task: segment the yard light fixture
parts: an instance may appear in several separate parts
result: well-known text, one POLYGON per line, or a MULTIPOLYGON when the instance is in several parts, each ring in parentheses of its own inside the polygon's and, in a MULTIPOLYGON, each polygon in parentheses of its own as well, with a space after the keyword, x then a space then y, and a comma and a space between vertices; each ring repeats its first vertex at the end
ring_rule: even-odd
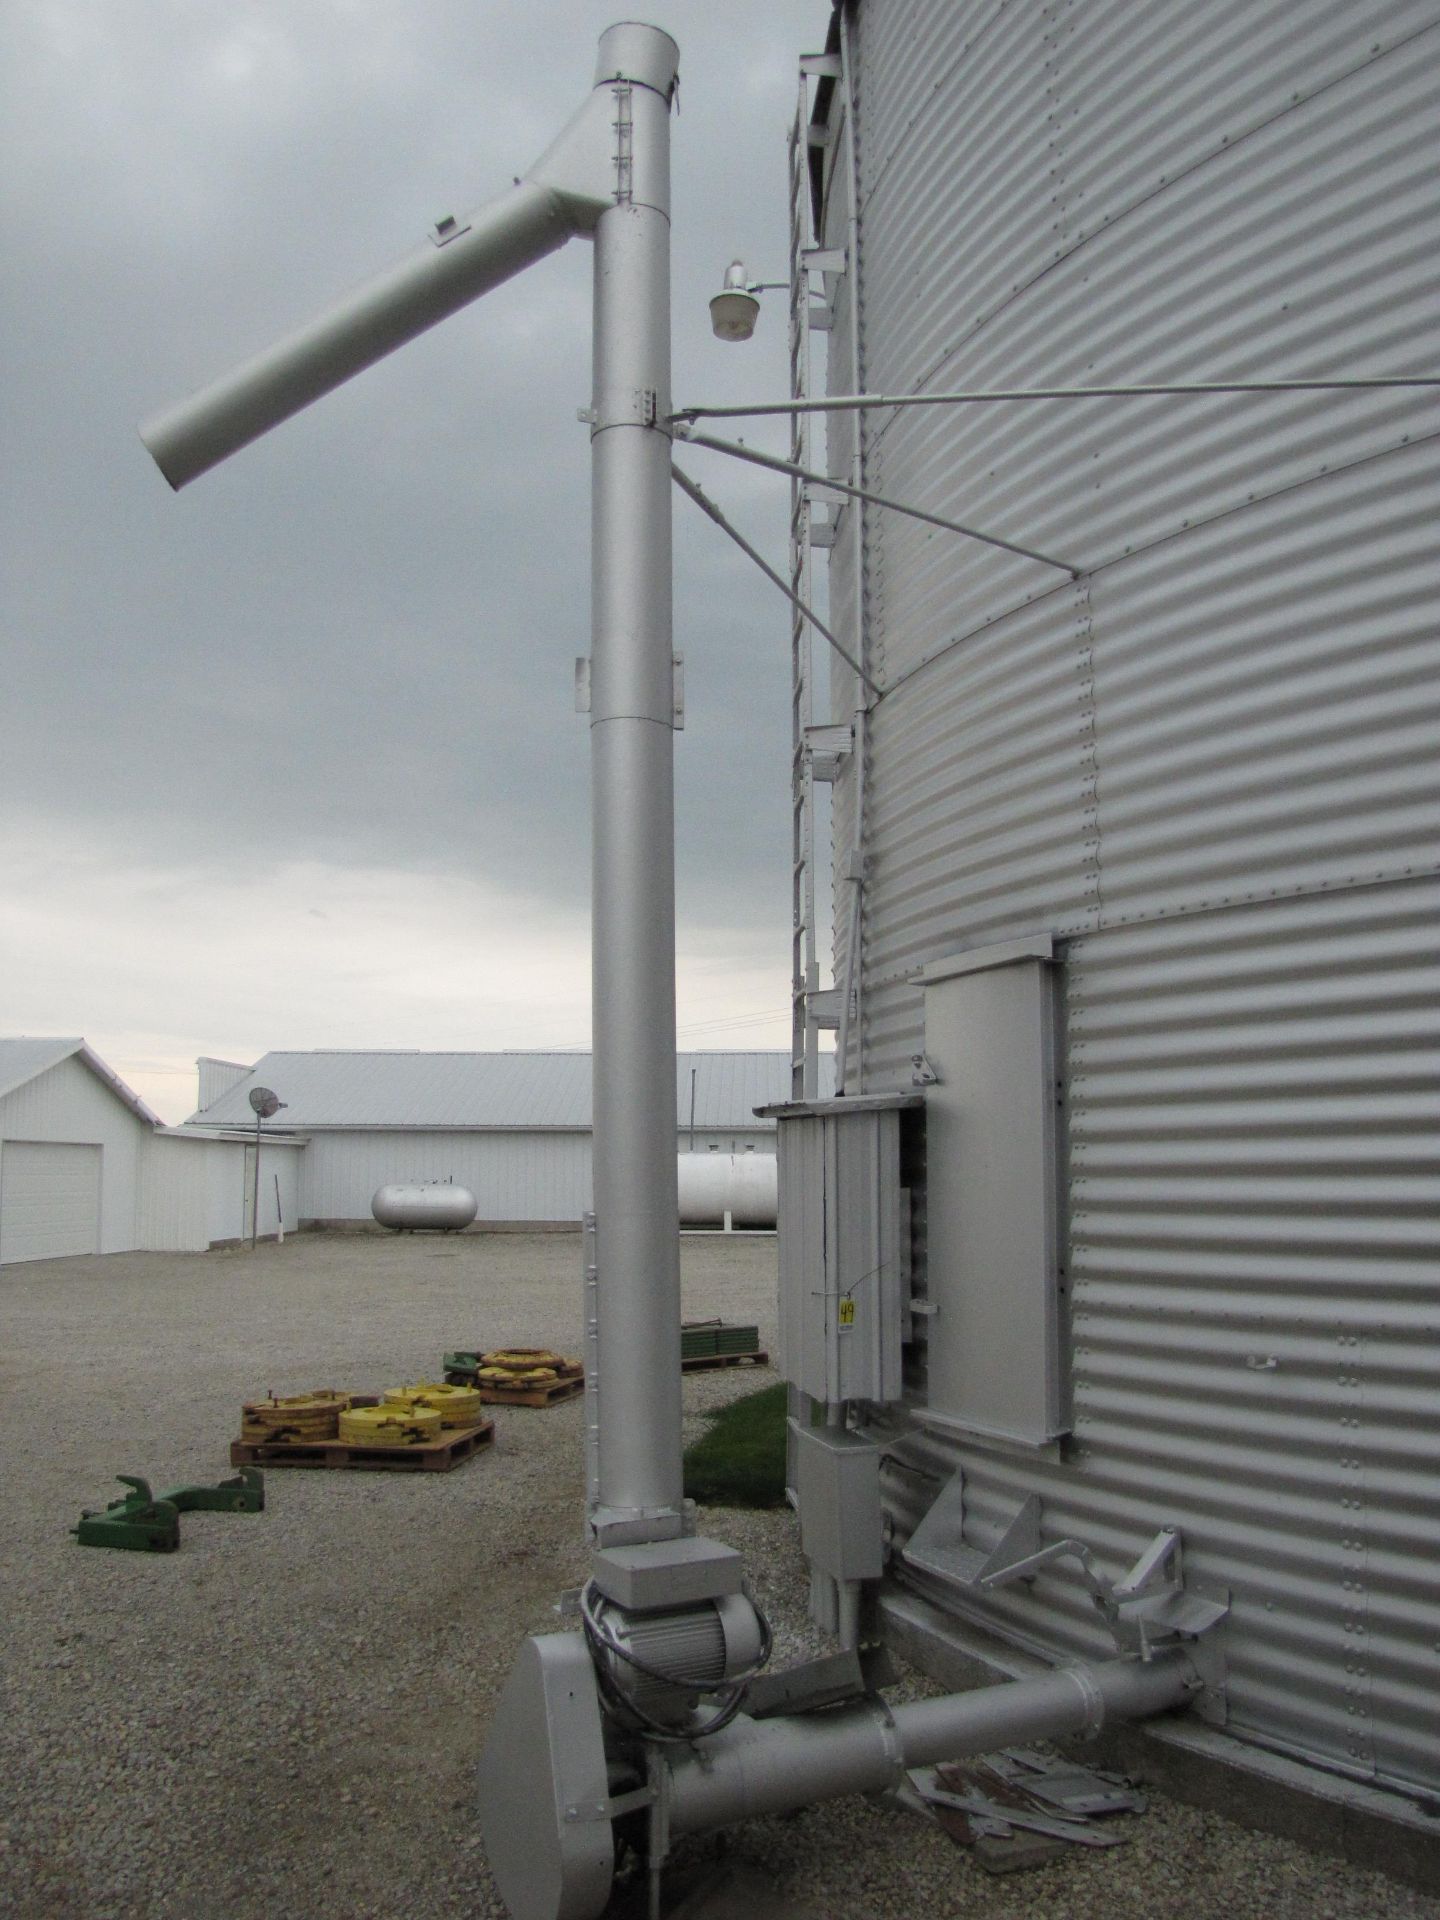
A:
POLYGON ((727 267, 722 291, 713 297, 709 303, 713 331, 718 339, 732 343, 743 343, 752 337, 760 309, 756 295, 765 291, 789 288, 786 282, 750 282, 744 264, 737 258, 727 267))
POLYGON ((734 344, 751 339, 759 312, 759 303, 749 287, 744 263, 737 259, 731 263, 726 272, 722 291, 713 297, 709 303, 713 330, 717 338, 734 344))

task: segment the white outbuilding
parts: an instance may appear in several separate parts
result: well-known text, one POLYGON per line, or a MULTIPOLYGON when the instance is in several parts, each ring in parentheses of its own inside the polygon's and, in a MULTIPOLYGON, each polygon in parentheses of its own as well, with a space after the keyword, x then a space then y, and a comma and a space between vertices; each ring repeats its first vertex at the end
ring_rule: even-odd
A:
POLYGON ((160 1121, 80 1038, 19 1037, 0 1039, 0 1263, 134 1248, 141 1158, 160 1121))
MULTIPOLYGON (((60 1257, 133 1251, 198 1251, 239 1240, 249 1234, 254 1150, 242 1132, 226 1128, 199 1135, 168 1128, 80 1037, 0 1037, 0 1265, 60 1257)), ((273 1234, 282 1211, 288 1225, 296 1219, 299 1142, 291 1140, 266 1156, 259 1233, 273 1234)))
MULTIPOLYGON (((201 1106, 185 1125, 188 1132, 242 1128, 251 1117, 249 1093, 257 1084, 271 1088, 286 1105, 265 1128, 266 1144, 286 1129, 304 1137, 298 1200, 301 1223, 369 1222, 373 1195, 383 1186, 452 1180, 476 1196, 480 1225, 575 1225, 591 1203, 591 1058, 588 1052, 275 1051, 250 1067, 209 1059, 199 1062, 201 1106)), ((775 1153, 774 1121, 758 1119, 754 1109, 788 1097, 790 1055, 779 1051, 681 1053, 676 1066, 677 1151, 720 1156, 775 1153)))

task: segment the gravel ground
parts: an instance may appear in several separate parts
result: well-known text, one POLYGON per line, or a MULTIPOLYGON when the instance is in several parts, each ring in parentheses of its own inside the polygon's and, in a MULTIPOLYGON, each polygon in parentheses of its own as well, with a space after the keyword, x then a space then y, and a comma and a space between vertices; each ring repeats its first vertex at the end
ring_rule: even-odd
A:
MULTIPOLYGON (((0 1912, 24 1920, 120 1920, 131 1915, 264 1920, 303 1910, 360 1920, 408 1908, 437 1920, 502 1916, 472 1814, 471 1773, 492 1701, 524 1633, 553 1627, 555 1594, 582 1577, 580 1406, 498 1411, 496 1447, 446 1475, 272 1470, 263 1516, 184 1515, 180 1553, 166 1556, 80 1550, 67 1533, 82 1508, 106 1503, 116 1471, 147 1475, 156 1488, 221 1478, 243 1399, 325 1385, 371 1391, 434 1373, 447 1346, 548 1345, 579 1353, 579 1242, 574 1236, 312 1236, 247 1252, 37 1262, 0 1273, 0 1447, 13 1495, 0 1555, 6 1646, 0 1740, 0 1912)), ((1170 1915, 1263 1920, 1440 1920, 1440 1901, 1157 1797, 1125 1846, 999 1881, 914 1819, 854 1800, 743 1828, 726 1839, 729 1863, 826 1920, 896 1916, 1148 1920, 1170 1915)), ((704 1528, 744 1550, 783 1664, 817 1648, 791 1515, 703 1514, 704 1528)), ((684 1243, 685 1311, 757 1322, 774 1346, 774 1241, 700 1236, 684 1243)), ((736 1369, 686 1379, 688 1420, 774 1376, 736 1369)))

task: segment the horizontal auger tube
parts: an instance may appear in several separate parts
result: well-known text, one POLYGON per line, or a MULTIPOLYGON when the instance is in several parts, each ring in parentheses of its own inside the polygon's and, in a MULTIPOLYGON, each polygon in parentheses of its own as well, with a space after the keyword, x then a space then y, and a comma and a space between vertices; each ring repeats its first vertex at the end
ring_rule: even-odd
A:
POLYGON ((704 1831, 796 1810, 839 1795, 879 1791, 897 1785, 907 1768, 944 1762, 1014 1744, 1096 1730, 1108 1719, 1144 1718, 1186 1701, 1194 1685, 1194 1669, 1185 1654, 1171 1651, 1143 1664, 1125 1661, 1061 1670, 1041 1677, 886 1709, 879 1701, 827 1713, 753 1721, 742 1716, 699 1748, 671 1758, 670 1824, 674 1833, 704 1831))
POLYGON ((357 288, 311 322, 194 395, 143 423, 139 433, 166 479, 177 489, 440 321, 565 243, 578 229, 556 193, 528 180, 446 227, 396 265, 357 288))

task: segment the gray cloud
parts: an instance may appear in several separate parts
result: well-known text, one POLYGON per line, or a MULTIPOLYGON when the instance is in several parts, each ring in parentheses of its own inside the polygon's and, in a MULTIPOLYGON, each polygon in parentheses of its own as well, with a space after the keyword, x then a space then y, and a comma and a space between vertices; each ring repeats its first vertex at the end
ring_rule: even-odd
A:
MULTIPOLYGON (((143 853, 150 866, 242 872, 293 859, 464 875, 555 902, 584 904, 588 842, 585 723, 571 711, 571 662, 588 647, 588 461, 575 409, 589 399, 589 252, 574 244, 173 498, 135 439, 135 420, 246 356, 412 245, 433 218, 483 201, 540 151, 588 86, 596 36, 615 10, 590 4, 265 0, 219 9, 184 0, 13 0, 0 17, 7 158, 0 198, 7 262, 0 316, 9 350, 3 421, 9 456, 0 533, 7 588, 0 788, 8 814, 143 853)), ((751 943, 773 927, 779 955, 788 941, 788 620, 779 598, 685 501, 677 501, 677 642, 687 655, 688 728, 677 744, 681 911, 751 943)), ((784 268, 786 149, 797 53, 824 40, 824 0, 682 2, 664 11, 684 53, 675 168, 676 392, 681 399, 781 393, 786 385, 783 304, 744 352, 712 341, 704 306, 732 252, 773 278, 784 268)), ((692 452, 687 463, 776 561, 784 552, 785 487, 692 452)))

